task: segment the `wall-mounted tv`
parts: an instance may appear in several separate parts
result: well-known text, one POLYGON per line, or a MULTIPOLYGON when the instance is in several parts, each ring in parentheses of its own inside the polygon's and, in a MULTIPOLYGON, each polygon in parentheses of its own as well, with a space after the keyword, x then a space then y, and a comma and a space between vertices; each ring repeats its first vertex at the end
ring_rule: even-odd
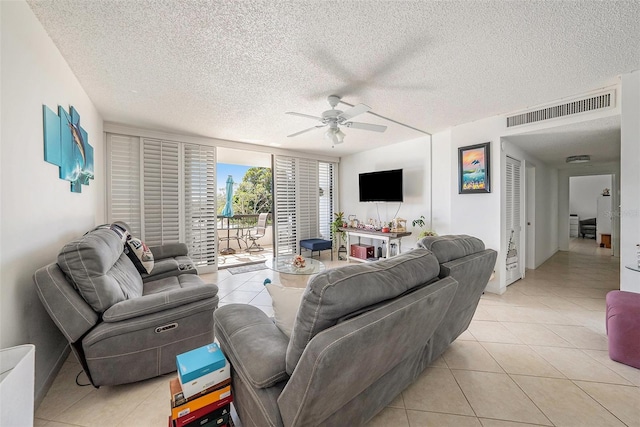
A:
POLYGON ((401 169, 364 173, 359 174, 359 196, 360 202, 403 202, 403 170, 401 169))

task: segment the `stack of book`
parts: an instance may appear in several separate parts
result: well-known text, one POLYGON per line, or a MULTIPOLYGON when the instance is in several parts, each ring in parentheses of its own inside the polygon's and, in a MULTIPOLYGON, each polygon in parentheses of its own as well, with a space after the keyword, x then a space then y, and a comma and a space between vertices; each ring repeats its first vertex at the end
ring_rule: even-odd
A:
POLYGON ((170 381, 171 401, 171 414, 169 418, 169 427, 232 427, 233 423, 230 415, 230 405, 232 401, 230 371, 230 365, 218 345, 213 343, 176 356, 178 377, 170 381))

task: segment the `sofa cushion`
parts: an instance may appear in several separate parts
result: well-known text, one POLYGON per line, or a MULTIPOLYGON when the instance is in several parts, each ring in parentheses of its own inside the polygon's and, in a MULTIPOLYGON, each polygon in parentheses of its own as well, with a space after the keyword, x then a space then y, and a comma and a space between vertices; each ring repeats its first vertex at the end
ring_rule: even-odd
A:
POLYGON ((171 276, 156 280, 145 282, 143 286, 143 295, 149 295, 168 291, 176 289, 201 286, 205 284, 205 283, 199 276, 191 274, 184 274, 177 276, 171 276))
POLYGON ((99 229, 90 232, 64 246, 58 256, 58 264, 87 303, 98 313, 102 313, 114 304, 127 299, 142 296, 142 279, 133 264, 123 252, 123 243, 119 236, 110 229, 99 229))
POLYGON ((290 338, 304 291, 304 288, 287 287, 276 284, 271 283, 264 285, 272 300, 272 306, 274 314, 275 325, 289 338, 290 338))
POLYGON ((440 268, 436 257, 427 249, 417 249, 383 261, 347 266, 326 271, 310 279, 302 298, 287 351, 286 362, 287 373, 291 374, 298 362, 307 344, 320 332, 337 324, 339 320, 347 317, 352 313, 377 304, 383 301, 395 298, 427 283, 438 276, 440 268))
POLYGON ((443 236, 427 236, 421 239, 417 242, 417 246, 432 251, 437 258, 439 263, 442 264, 454 259, 456 259, 482 251, 485 249, 484 243, 480 239, 466 235, 447 235, 443 236))

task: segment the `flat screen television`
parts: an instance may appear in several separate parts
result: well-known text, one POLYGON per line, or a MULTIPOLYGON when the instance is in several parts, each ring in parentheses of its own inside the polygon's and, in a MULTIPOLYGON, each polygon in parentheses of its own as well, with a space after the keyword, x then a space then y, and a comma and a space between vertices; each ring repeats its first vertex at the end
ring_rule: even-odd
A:
POLYGON ((403 170, 401 169, 364 173, 359 174, 359 196, 360 202, 403 202, 403 170))

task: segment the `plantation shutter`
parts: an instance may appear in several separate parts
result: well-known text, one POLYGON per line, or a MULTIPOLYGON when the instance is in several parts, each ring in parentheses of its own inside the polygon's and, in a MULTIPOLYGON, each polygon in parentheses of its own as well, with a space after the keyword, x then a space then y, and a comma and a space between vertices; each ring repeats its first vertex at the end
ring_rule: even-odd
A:
POLYGON ((506 284, 509 285, 522 277, 520 265, 521 265, 520 235, 521 231, 521 208, 520 192, 521 186, 521 165, 520 161, 507 156, 506 167, 506 186, 505 190, 506 196, 506 226, 507 246, 506 269, 506 284))
POLYGON ((187 243, 189 254, 201 273, 216 270, 216 253, 217 239, 216 214, 217 192, 215 177, 216 164, 215 147, 125 136, 107 134, 108 220, 112 222, 120 220, 128 223, 134 236, 139 237, 149 246, 180 242, 187 243))
POLYGON ((277 255, 295 254, 297 245, 296 190, 296 162, 294 158, 281 156, 275 156, 274 161, 273 179, 274 181, 274 219, 276 251, 277 255))
POLYGON ((144 195, 143 230, 144 240, 147 245, 152 246, 180 242, 180 180, 180 143, 147 139, 143 139, 143 182, 144 195))
POLYGON ((305 159, 296 159, 297 166, 296 173, 296 193, 297 197, 296 204, 297 209, 296 213, 297 217, 297 235, 298 241, 303 239, 316 238, 319 236, 319 193, 318 170, 318 161, 305 159))
POLYGON ((107 142, 110 155, 107 162, 108 184, 108 211, 107 216, 109 222, 124 221, 130 226, 132 234, 137 237, 141 237, 141 210, 140 165, 140 143, 139 138, 135 137, 116 135, 111 135, 107 142))
POLYGON ((217 184, 215 179, 216 175, 216 159, 214 147, 203 146, 192 144, 184 144, 184 181, 185 195, 184 199, 185 215, 185 241, 189 248, 189 254, 197 267, 216 267, 217 240, 216 235, 217 230, 216 221, 217 184))
POLYGON ((281 156, 276 156, 274 162, 274 195, 276 246, 277 255, 293 254, 297 253, 299 241, 303 239, 314 238, 320 236, 319 215, 320 206, 319 197, 319 161, 313 160, 281 156))
POLYGON ((334 173, 334 163, 319 162, 318 166, 319 184, 320 193, 319 196, 319 234, 323 239, 332 240, 333 237, 331 233, 331 224, 334 218, 334 194, 335 196, 334 185, 335 180, 334 173))

